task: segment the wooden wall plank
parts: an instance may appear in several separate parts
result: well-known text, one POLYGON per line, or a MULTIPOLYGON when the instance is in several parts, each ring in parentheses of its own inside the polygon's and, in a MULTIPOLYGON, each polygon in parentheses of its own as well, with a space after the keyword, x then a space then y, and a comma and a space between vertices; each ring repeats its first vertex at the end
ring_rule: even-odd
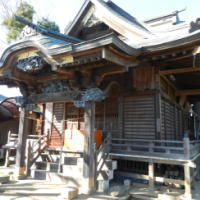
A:
POLYGON ((145 138, 151 139, 155 139, 155 133, 156 129, 155 122, 155 112, 154 95, 150 95, 148 96, 143 96, 125 97, 124 100, 124 112, 123 110, 124 116, 124 136, 125 138, 136 139, 147 139, 145 138))

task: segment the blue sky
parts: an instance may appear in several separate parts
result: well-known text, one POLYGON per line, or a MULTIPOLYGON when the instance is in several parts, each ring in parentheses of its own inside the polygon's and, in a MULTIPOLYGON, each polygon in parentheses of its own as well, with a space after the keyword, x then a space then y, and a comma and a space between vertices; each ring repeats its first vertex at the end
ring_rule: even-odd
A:
MULTIPOLYGON (((200 17, 200 0, 165 0, 167 1, 159 0, 111 0, 137 18, 141 20, 160 15, 172 12, 172 11, 179 10, 183 8, 187 8, 187 10, 180 15, 182 20, 190 21, 194 20, 198 17, 200 17)), ((42 17, 47 17, 52 20, 56 21, 56 22, 60 27, 62 31, 67 23, 73 19, 80 8, 84 1, 85 0, 27 0, 27 2, 33 5, 36 11, 35 20, 36 20, 42 17)), ((8 96, 14 96, 19 94, 19 91, 15 90, 10 90, 5 87, 0 87, 0 94, 8 96)), ((6 34, 5 30, 1 28, 0 31, 0 49, 5 46, 5 34, 6 34)), ((9 2, 10 2, 13 7, 17 6, 16 5, 17 0, 3 0, 9 2)), ((1 22, 1 17, 0 20, 1 22)))

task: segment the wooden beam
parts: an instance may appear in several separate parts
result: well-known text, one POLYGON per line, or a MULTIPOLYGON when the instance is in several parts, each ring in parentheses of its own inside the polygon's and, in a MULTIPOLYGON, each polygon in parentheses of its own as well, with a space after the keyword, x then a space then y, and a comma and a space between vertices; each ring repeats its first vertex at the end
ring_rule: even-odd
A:
POLYGON ((120 65, 126 67, 134 66, 134 65, 138 64, 137 62, 131 59, 128 59, 121 56, 120 57, 118 53, 117 55, 114 51, 112 51, 106 48, 102 48, 102 58, 118 65, 120 65))
POLYGON ((96 69, 94 73, 95 77, 96 77, 96 82, 98 86, 104 78, 105 76, 117 74, 123 73, 128 71, 127 70, 125 67, 119 66, 106 66, 108 67, 104 67, 96 69))
POLYGON ((192 57, 192 54, 188 54, 188 55, 181 56, 167 59, 166 58, 165 62, 170 62, 180 60, 187 58, 192 57))
POLYGON ((163 75, 161 75, 161 79, 162 79, 168 83, 166 84, 169 84, 172 88, 176 90, 177 89, 176 85, 165 76, 163 75))
POLYGON ((175 92, 176 96, 181 96, 196 95, 200 95, 200 89, 193 89, 189 90, 176 90, 176 94, 175 92))
POLYGON ((194 67, 191 67, 187 68, 182 68, 174 69, 166 70, 162 70, 158 73, 160 73, 160 75, 164 75, 177 74, 186 73, 200 71, 200 68, 199 67, 193 68, 194 67))
POLYGON ((80 94, 80 92, 78 91, 68 91, 64 92, 51 93, 45 94, 40 94, 32 95, 27 98, 27 102, 30 104, 43 103, 48 102, 52 102, 69 101, 73 101, 77 99, 77 98, 80 94))
POLYGON ((61 73, 59 74, 54 74, 41 76, 41 77, 35 80, 37 83, 43 83, 54 80, 63 80, 63 79, 65 80, 70 77, 70 78, 72 77, 72 73, 70 71, 70 73, 66 71, 65 73, 64 71, 64 73, 59 70, 55 72, 61 73))

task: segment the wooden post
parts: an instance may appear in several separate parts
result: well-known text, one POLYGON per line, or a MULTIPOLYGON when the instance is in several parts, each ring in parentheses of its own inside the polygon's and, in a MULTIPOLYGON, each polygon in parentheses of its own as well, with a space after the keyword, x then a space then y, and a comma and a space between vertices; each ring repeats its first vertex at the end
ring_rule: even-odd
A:
MULTIPOLYGON (((10 150, 8 147, 6 150, 5 162, 4 166, 7 167, 9 166, 9 162, 10 150)), ((11 135, 11 131, 8 132, 7 144, 9 144, 11 135)))
POLYGON ((190 171, 190 168, 188 164, 185 164, 184 167, 184 179, 185 191, 185 195, 186 195, 188 200, 190 200, 192 196, 191 184, 192 182, 190 171))
POLYGON ((25 107, 21 107, 20 117, 19 122, 18 141, 18 145, 16 155, 16 178, 19 178, 24 175, 25 171, 25 151, 26 147, 27 129, 27 118, 26 120, 27 114, 27 110, 26 112, 25 107))
POLYGON ((94 169, 95 165, 94 152, 95 154, 94 147, 95 149, 94 141, 94 137, 95 119, 95 103, 93 102, 86 102, 85 105, 85 112, 84 116, 85 124, 85 135, 84 154, 84 159, 83 172, 83 176, 86 182, 85 185, 85 193, 89 193, 93 191, 95 186, 95 170, 97 169, 94 169))
POLYGON ((183 145, 185 158, 189 159, 190 157, 190 142, 189 138, 183 138, 183 145))
POLYGON ((159 70, 157 69, 156 68, 155 84, 156 89, 157 91, 155 97, 155 105, 156 121, 156 139, 162 139, 161 130, 161 124, 162 126, 161 117, 162 119, 161 115, 162 117, 161 112, 161 95, 160 90, 161 92, 160 85, 160 79, 159 70))
POLYGON ((153 190, 154 188, 154 178, 155 180, 154 175, 154 163, 153 162, 149 162, 148 168, 149 180, 149 188, 153 190))
POLYGON ((118 122, 119 136, 121 138, 123 138, 123 97, 119 97, 118 100, 118 122))

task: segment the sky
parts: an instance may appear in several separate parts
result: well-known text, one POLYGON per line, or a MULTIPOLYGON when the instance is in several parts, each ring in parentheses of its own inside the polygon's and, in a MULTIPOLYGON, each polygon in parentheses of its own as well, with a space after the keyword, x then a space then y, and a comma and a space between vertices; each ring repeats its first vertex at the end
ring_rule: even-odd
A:
MULTIPOLYGON (((150 0, 111 0, 119 6, 124 9, 132 15, 140 20, 142 20, 168 13, 185 8, 187 9, 180 14, 181 20, 190 21, 194 21, 198 17, 200 17, 200 0, 150 0)), ((67 24, 74 18, 84 1, 85 0, 25 0, 33 6, 36 12, 34 19, 36 21, 42 17, 47 17, 51 20, 55 21, 59 26, 62 32, 67 24)), ((1 26, 0 29, 0 54, 6 46, 6 29, 1 26)), ((0 94, 7 96, 15 96, 20 94, 18 90, 11 90, 0 86, 0 94)), ((0 0, 0 3, 4 1, 9 3, 12 7, 13 11, 17 5, 21 0, 15 1, 17 0, 0 0)), ((0 9, 0 23, 4 14, 2 6, 0 9)))

